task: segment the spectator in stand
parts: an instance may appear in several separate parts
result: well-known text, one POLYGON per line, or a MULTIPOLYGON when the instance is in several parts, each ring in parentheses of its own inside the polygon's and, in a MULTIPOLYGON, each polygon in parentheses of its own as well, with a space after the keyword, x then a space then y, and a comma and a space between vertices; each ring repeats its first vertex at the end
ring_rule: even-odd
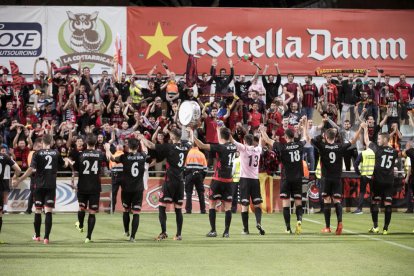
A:
POLYGON ((221 67, 220 71, 220 75, 214 77, 213 80, 214 80, 216 85, 215 88, 215 92, 216 96, 221 96, 222 94, 226 94, 230 92, 231 92, 230 88, 229 86, 234 77, 233 61, 230 58, 228 62, 229 63, 230 69, 230 75, 226 76, 226 69, 221 67))
POLYGON ((283 92, 285 95, 289 93, 293 94, 293 98, 291 100, 292 102, 301 103, 301 99, 303 98, 303 94, 301 88, 301 87, 298 83, 294 82, 294 76, 292 73, 288 73, 287 76, 288 82, 283 85, 283 92))
POLYGON ((301 90, 303 91, 302 108, 302 113, 307 116, 308 120, 313 118, 313 114, 314 108, 315 107, 318 100, 318 90, 316 86, 312 81, 312 77, 312 75, 305 76, 305 84, 301 86, 301 90))
POLYGON ((401 108, 401 121, 404 121, 405 124, 408 124, 408 120, 407 111, 408 104, 414 96, 413 94, 412 96, 412 89, 411 85, 406 82, 406 78, 405 74, 401 74, 399 82, 394 85, 394 88, 397 94, 395 99, 399 100, 399 101, 401 108))
POLYGON ((202 73, 202 74, 201 78, 198 77, 196 82, 198 90, 198 96, 203 103, 208 102, 210 99, 211 90, 211 86, 216 76, 217 58, 213 58, 211 67, 210 72, 210 76, 209 78, 207 73, 202 73))
POLYGON ((356 93, 357 86, 355 82, 354 81, 354 75, 349 73, 348 78, 348 79, 343 81, 342 84, 342 88, 340 91, 339 96, 339 100, 342 105, 341 112, 341 125, 343 125, 346 119, 347 114, 349 113, 349 119, 351 122, 355 122, 355 111, 354 106, 356 102, 357 98, 356 96, 357 92, 356 93))
POLYGON ((29 137, 26 138, 22 132, 23 131, 23 127, 19 126, 18 128, 17 126, 17 133, 13 141, 13 152, 14 158, 13 158, 22 170, 26 170, 29 166, 28 161, 28 157, 31 147, 32 149, 33 144, 31 138, 33 131, 31 130, 29 137))
MULTIPOLYGON (((315 155, 315 149, 311 143, 307 142, 304 147, 303 151, 304 155, 304 159, 308 164, 309 171, 314 171, 316 167, 315 166, 316 162, 315 155)), ((323 126, 324 125, 317 126, 313 125, 313 121, 312 119, 308 119, 308 136, 312 139, 321 134, 321 130, 323 126)))
POLYGON ((331 75, 327 75, 325 76, 326 82, 320 87, 319 98, 319 102, 326 104, 330 103, 336 105, 337 109, 338 107, 338 102, 339 104, 338 95, 339 97, 338 92, 336 85, 332 83, 332 77, 331 75))
POLYGON ((279 96, 279 88, 281 84, 281 76, 278 64, 274 63, 277 72, 276 81, 275 80, 274 75, 270 74, 269 74, 266 79, 266 74, 269 67, 266 63, 262 77, 262 82, 266 92, 266 103, 268 107, 271 104, 275 98, 279 96))
POLYGON ((395 96, 395 92, 389 91, 388 95, 387 104, 387 115, 386 113, 387 118, 387 122, 388 130, 390 130, 393 123, 397 123, 399 129, 400 123, 400 117, 399 117, 401 113, 401 106, 395 96))

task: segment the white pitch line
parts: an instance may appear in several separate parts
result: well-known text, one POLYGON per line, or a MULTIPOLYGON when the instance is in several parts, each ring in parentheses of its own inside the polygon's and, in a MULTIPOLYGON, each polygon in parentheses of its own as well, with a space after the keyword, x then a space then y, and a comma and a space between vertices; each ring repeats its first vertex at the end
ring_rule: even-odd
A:
MULTIPOLYGON (((361 234, 357 234, 359 233, 349 230, 343 229, 343 232, 346 232, 351 234, 355 234, 360 237, 366 238, 371 240, 380 241, 391 245, 405 249, 414 252, 414 248, 412 247, 401 244, 394 242, 385 240, 367 235, 361 234)), ((321 225, 325 225, 324 224, 318 221, 313 220, 305 218, 303 218, 303 220, 317 224, 321 225)))

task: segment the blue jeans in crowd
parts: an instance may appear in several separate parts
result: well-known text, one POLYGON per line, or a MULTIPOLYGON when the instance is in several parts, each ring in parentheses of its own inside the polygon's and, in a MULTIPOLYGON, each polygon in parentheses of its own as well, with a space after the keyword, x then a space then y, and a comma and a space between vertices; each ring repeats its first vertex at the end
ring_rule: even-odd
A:
POLYGON ((303 149, 304 155, 304 159, 308 164, 309 162, 309 171, 314 171, 315 169, 315 162, 314 147, 312 146, 308 147, 304 147, 303 149))

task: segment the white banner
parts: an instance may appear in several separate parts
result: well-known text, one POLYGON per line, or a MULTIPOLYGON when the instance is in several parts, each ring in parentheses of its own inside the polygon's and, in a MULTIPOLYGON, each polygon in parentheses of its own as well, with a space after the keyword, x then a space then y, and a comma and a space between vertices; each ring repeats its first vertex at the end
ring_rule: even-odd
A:
MULTIPOLYGON (((34 62, 38 57, 47 56, 47 41, 46 18, 46 9, 41 7, 20 7, 2 6, 0 9, 0 65, 5 66, 9 69, 9 60, 14 60, 23 74, 32 74, 34 62)), ((43 64, 39 66, 39 70, 43 70, 47 67, 43 64)))
MULTIPOLYGON (((126 7, 48 7, 32 6, 28 7, 8 6, 1 6, 0 11, 0 64, 9 68, 9 60, 14 60, 23 74, 32 74, 35 60, 40 57, 46 57, 50 61, 55 62, 58 67, 68 64, 77 69, 80 58, 84 65, 90 67, 92 74, 99 74, 104 70, 112 71, 115 49, 114 44, 116 36, 120 35, 122 45, 123 65, 123 71, 126 72, 126 7)), ((45 62, 39 62, 38 70, 46 70, 45 62)))
POLYGON ((68 64, 77 69, 80 58, 84 64, 90 67, 92 74, 100 74, 102 70, 107 70, 111 72, 113 66, 114 46, 114 42, 118 32, 122 40, 124 72, 126 68, 126 7, 47 7, 48 45, 48 57, 52 60, 57 61, 58 67, 68 64))
MULTIPOLYGON (((70 185, 71 178, 62 178, 57 180, 56 198, 56 202, 54 212, 74 212, 78 210, 78 203, 76 193, 72 189, 70 185)), ((25 180, 24 182, 20 183, 18 187, 11 189, 8 198, 7 210, 10 212, 22 212, 26 211, 27 207, 28 200, 30 193, 30 180, 25 180)))

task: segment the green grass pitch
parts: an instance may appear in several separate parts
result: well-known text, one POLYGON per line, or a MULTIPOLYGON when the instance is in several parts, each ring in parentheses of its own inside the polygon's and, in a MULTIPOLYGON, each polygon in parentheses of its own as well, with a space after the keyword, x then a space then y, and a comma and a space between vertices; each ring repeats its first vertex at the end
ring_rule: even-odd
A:
MULTIPOLYGON (((77 219, 76 214, 54 214, 50 245, 45 245, 32 241, 33 227, 33 216, 11 214, 3 216, 3 228, 0 238, 5 243, 0 245, 0 275, 190 275, 329 275, 413 275, 414 267, 414 218, 412 214, 394 213, 391 221, 390 234, 386 236, 366 234, 372 223, 369 214, 360 215, 344 214, 344 232, 342 236, 319 233, 324 221, 322 214, 304 215, 303 234, 299 236, 285 234, 282 214, 263 215, 263 220, 266 236, 260 236, 255 228, 254 215, 250 214, 250 236, 241 235, 242 228, 240 214, 234 214, 229 239, 204 237, 209 229, 208 215, 194 214, 184 216, 183 241, 172 241, 175 231, 175 213, 168 213, 167 229, 170 236, 168 240, 157 242, 153 239, 160 231, 157 214, 142 213, 136 243, 129 243, 123 235, 122 217, 120 213, 112 215, 102 213, 97 215, 97 223, 92 237, 93 243, 83 244, 86 234, 76 231, 74 224, 77 219)), ((224 214, 217 214, 217 232, 222 233, 224 221, 224 214)), ((383 214, 380 214, 380 227, 383 220, 383 214)), ((332 224, 336 225, 334 212, 332 224)), ((296 217, 292 216, 292 227, 296 217)), ((42 235, 44 230, 42 223, 42 235)))

